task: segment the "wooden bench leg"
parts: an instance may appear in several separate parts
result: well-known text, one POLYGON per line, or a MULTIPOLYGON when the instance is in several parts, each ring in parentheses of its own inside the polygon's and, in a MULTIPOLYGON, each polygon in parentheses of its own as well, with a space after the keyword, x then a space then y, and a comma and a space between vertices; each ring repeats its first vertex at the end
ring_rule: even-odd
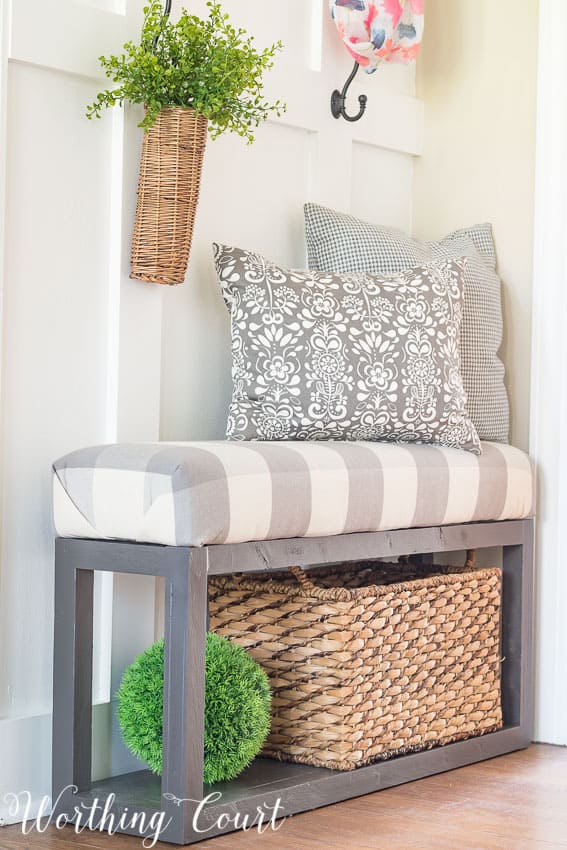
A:
MULTIPOLYGON (((76 805, 92 800, 91 783, 93 613, 94 569, 164 576, 165 580, 165 638, 162 795, 160 809, 171 824, 163 836, 170 842, 184 844, 195 838, 192 822, 194 810, 203 796, 205 659, 207 618, 207 553, 201 549, 155 547, 130 549, 133 558, 113 560, 111 548, 95 546, 91 542, 58 540, 56 545, 55 588, 53 738, 52 796, 55 813, 72 814, 76 805), (89 564, 90 570, 78 565, 89 564)), ((109 810, 119 818, 122 810, 118 804, 109 810)), ((140 801, 140 811, 147 810, 144 801, 140 801)), ((150 805, 148 814, 154 813, 150 805)))
POLYGON ((164 811, 174 819, 168 840, 187 844, 194 836, 192 821, 196 807, 203 797, 205 663, 207 616, 207 572, 206 551, 190 550, 189 556, 181 550, 180 557, 173 574, 166 582, 164 709, 162 793, 164 811))
POLYGON ((64 811, 72 811, 71 798, 70 786, 76 786, 77 790, 88 788, 91 781, 92 670, 93 626, 93 593, 94 577, 93 570, 79 569, 61 546, 56 549, 55 588, 54 655, 53 734, 53 797, 55 801, 63 791, 59 808, 64 811))
POLYGON ((533 733, 533 615, 534 553, 533 542, 534 524, 532 519, 523 522, 524 538, 521 544, 503 547, 502 633, 502 701, 505 726, 519 726, 526 746, 531 742, 533 733))

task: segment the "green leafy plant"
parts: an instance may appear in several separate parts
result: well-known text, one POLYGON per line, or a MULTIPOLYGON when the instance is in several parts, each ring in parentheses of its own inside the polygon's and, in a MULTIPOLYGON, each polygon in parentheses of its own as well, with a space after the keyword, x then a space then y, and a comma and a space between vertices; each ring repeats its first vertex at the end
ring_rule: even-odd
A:
MULTIPOLYGON (((260 750, 269 731, 271 697, 266 674, 250 655, 239 645, 210 632, 206 644, 205 733, 204 782, 208 784, 233 779, 247 767, 260 750)), ((118 694, 118 717, 124 741, 133 753, 148 764, 153 772, 162 775, 164 644, 162 639, 140 655, 124 674, 118 694)))
POLYGON ((253 142, 255 128, 272 114, 281 115, 286 106, 279 101, 269 102, 263 96, 263 74, 273 66, 274 57, 283 45, 279 41, 264 50, 257 50, 252 39, 244 30, 233 27, 217 0, 207 2, 209 17, 204 19, 183 10, 176 24, 163 14, 161 0, 152 0, 145 10, 140 45, 126 42, 122 56, 99 57, 102 67, 116 86, 100 93, 87 110, 88 118, 101 117, 102 109, 126 102, 146 105, 146 115, 140 126, 150 129, 163 107, 190 107, 208 119, 212 138, 231 130, 253 142))

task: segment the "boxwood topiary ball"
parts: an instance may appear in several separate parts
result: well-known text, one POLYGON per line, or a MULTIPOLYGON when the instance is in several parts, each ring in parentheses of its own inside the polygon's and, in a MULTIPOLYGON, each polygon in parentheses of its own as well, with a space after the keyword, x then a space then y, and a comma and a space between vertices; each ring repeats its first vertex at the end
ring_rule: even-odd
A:
MULTIPOLYGON (((207 636, 206 647, 205 731, 204 780, 206 784, 233 779, 245 769, 259 752, 269 731, 271 697, 266 674, 250 655, 239 645, 210 632, 207 636)), ((118 694, 118 716, 124 742, 134 755, 147 763, 153 772, 162 775, 162 763, 164 641, 160 640, 139 656, 125 671, 118 694)))

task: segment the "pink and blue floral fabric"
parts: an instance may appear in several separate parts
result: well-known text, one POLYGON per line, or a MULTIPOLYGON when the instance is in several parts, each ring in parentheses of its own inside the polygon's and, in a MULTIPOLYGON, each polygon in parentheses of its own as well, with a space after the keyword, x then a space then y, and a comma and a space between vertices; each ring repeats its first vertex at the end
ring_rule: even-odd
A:
POLYGON ((419 51, 423 33, 424 21, 424 0, 329 0, 330 11, 342 39, 352 56, 368 73, 372 73, 382 61, 397 62, 407 62, 415 59, 419 51))

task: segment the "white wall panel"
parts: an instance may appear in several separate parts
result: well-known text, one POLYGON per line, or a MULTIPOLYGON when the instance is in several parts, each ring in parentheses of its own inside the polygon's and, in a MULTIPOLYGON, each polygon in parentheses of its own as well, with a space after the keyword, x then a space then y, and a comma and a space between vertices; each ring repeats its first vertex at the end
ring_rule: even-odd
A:
MULTIPOLYGON (((235 26, 245 28, 257 41, 258 47, 265 47, 279 40, 285 43, 285 53, 279 54, 278 61, 288 65, 299 63, 304 64, 310 60, 312 47, 312 18, 314 11, 318 13, 321 3, 317 0, 286 0, 285 5, 273 0, 222 0, 222 6, 231 16, 232 22, 235 26)), ((172 18, 177 17, 182 6, 186 7, 190 13, 205 15, 207 11, 206 0, 172 0, 172 18)))
MULTIPOLYGON (((0 185, 1 217, 6 219, 2 285, 2 396, 0 404, 1 455, 0 666, 0 802, 5 792, 27 788, 35 800, 49 792, 49 713, 51 709, 51 675, 53 596, 53 530, 51 522, 50 464, 57 456, 80 446, 117 439, 156 439, 158 435, 161 363, 161 290, 128 280, 128 261, 141 133, 137 128, 139 109, 107 116, 100 122, 88 122, 83 113, 101 85, 97 56, 116 50, 138 27, 142 4, 132 0, 124 16, 125 4, 61 0, 21 0, 2 4, 0 51, 0 127, 7 126, 7 143, 1 150, 0 178, 7 171, 6 200, 0 185), (4 744, 4 737, 12 736, 9 749, 4 744)), ((137 600, 136 618, 130 618, 127 646, 142 650, 153 633, 154 595, 153 584, 134 594, 124 581, 113 595, 110 579, 96 580, 94 683, 96 699, 109 699, 112 620, 119 621, 132 598, 137 600)), ((121 646, 116 648, 114 678, 120 676, 121 646)))
POLYGON ((303 130, 269 124, 259 131, 255 145, 249 147, 238 138, 226 136, 208 146, 203 177, 203 188, 187 284, 164 292, 162 409, 162 435, 167 439, 186 439, 189 433, 193 439, 222 438, 230 390, 230 339, 228 313, 220 293, 213 264, 212 243, 218 241, 260 251, 282 263, 290 262, 298 268, 304 264, 301 206, 304 200, 310 153, 310 136, 303 130))
POLYGON ((105 55, 118 52, 129 34, 124 17, 108 9, 109 4, 105 4, 103 9, 82 0, 11 0, 12 20, 10 54, 11 59, 54 70, 59 70, 104 80, 104 74, 97 59, 102 52, 90 49, 95 45, 104 45, 105 55))
POLYGON ((406 232, 411 231, 411 221, 412 205, 407 201, 411 198, 413 178, 413 159, 404 154, 389 150, 379 150, 367 144, 355 142, 352 157, 351 196, 351 210, 354 215, 375 223, 397 228, 406 232))
MULTIPOLYGON (((327 2, 294 0, 284 6, 252 0, 225 0, 224 5, 236 24, 247 26, 264 46, 279 37, 287 44, 266 84, 268 95, 288 102, 287 114, 258 129, 256 143, 250 147, 237 137, 226 137, 208 143, 193 247, 185 285, 164 293, 161 436, 168 440, 222 438, 230 392, 229 322, 212 263, 211 244, 214 240, 256 250, 285 265, 305 266, 303 205, 308 199, 407 230, 411 225, 413 157, 421 148, 422 109, 414 95, 414 70, 411 66, 385 67, 372 75, 358 74, 351 99, 356 109, 356 96, 363 91, 370 97, 367 113, 356 125, 334 119, 330 112, 330 94, 335 87, 341 88, 353 65, 327 13, 327 2)), ((194 8, 205 8, 202 0, 194 8)))
POLYGON ((12 715, 35 713, 49 709, 51 663, 44 650, 51 645, 52 582, 52 531, 50 505, 50 463, 60 455, 80 445, 105 439, 105 381, 104 364, 108 266, 106 222, 108 215, 110 187, 107 165, 110 152, 107 126, 90 127, 76 107, 93 96, 94 87, 89 81, 15 64, 11 66, 8 95, 7 202, 4 311, 2 424, 3 428, 2 478, 5 497, 2 542, 2 632, 3 682, 9 682, 9 692, 2 690, 1 713, 12 715), (25 648, 25 665, 19 648, 25 648))
MULTIPOLYGON (((0 135, 6 121, 8 129, 7 153, 0 158, 0 241, 5 210, 6 228, 0 416, 1 441, 0 694, 0 792, 28 787, 35 797, 48 791, 51 685, 53 553, 50 493, 50 462, 60 454, 86 444, 115 440, 215 438, 223 435, 230 385, 229 321, 215 278, 210 247, 213 240, 237 243, 294 266, 304 265, 303 202, 314 200, 400 226, 410 223, 411 199, 408 177, 421 146, 422 107, 414 97, 414 69, 387 67, 370 77, 359 74, 353 93, 369 95, 368 115, 355 126, 331 118, 329 106, 331 90, 342 87, 352 65, 328 16, 326 0, 223 0, 235 24, 252 30, 261 46, 281 37, 286 46, 266 84, 269 95, 289 102, 288 114, 261 127, 254 147, 231 135, 208 144, 193 248, 186 285, 171 289, 130 281, 128 271, 140 144, 139 108, 109 115, 101 122, 87 122, 83 111, 103 82, 97 56, 119 51, 126 38, 137 37, 143 2, 134 0, 4 0, 0 22, 0 135), (3 205, 3 166, 8 171, 7 204, 3 205), (11 749, 2 747, 5 735, 11 736, 11 749), (12 12, 10 39, 5 22, 12 12), (8 98, 3 97, 9 75, 8 98)), ((123 576, 114 585, 97 587, 95 678, 98 697, 111 694, 127 661, 154 639, 154 582, 134 583, 123 576), (111 684, 109 632, 115 631, 111 684)), ((116 730, 104 705, 97 710, 97 770, 129 768, 124 751, 107 743, 116 730)), ((190 0, 190 11, 203 12, 205 0, 190 0)), ((173 16, 179 13, 180 0, 174 0, 173 16)))

